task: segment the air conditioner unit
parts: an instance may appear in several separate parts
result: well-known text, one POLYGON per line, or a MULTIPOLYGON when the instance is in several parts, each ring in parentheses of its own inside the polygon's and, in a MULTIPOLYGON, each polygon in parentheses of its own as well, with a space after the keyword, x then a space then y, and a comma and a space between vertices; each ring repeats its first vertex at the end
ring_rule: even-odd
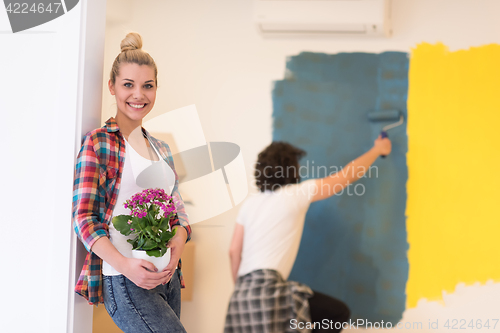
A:
POLYGON ((378 36, 388 37, 392 34, 390 15, 390 0, 254 0, 254 19, 259 31, 265 35, 322 34, 359 35, 378 36))

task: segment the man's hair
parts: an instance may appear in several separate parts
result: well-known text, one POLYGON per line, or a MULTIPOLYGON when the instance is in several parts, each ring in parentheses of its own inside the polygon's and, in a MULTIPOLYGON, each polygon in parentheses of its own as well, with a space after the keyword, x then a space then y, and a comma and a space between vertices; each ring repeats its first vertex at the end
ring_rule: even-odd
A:
POLYGON ((290 144, 282 141, 278 141, 272 143, 259 153, 257 162, 255 168, 256 185, 262 193, 266 190, 274 190, 288 184, 298 183, 300 180, 299 171, 298 173, 299 160, 306 155, 305 151, 290 144))

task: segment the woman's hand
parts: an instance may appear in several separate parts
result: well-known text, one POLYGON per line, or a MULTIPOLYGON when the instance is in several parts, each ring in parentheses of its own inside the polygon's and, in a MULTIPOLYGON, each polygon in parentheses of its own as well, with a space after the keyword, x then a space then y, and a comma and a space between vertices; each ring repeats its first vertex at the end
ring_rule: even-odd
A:
POLYGON ((162 274, 167 272, 168 278, 164 284, 168 283, 173 275, 178 264, 178 262, 182 254, 187 238, 187 233, 184 227, 177 227, 176 233, 174 237, 169 241, 168 246, 171 251, 171 258, 169 263, 167 267, 163 270, 162 274))
POLYGON ((125 260, 121 272, 130 280, 139 287, 145 289, 152 289, 160 284, 164 284, 169 281, 170 277, 168 273, 164 271, 162 272, 158 272, 157 268, 151 263, 145 260, 132 258, 125 258, 125 260))
POLYGON ((166 272, 158 272, 157 268, 151 263, 145 260, 125 257, 116 249, 107 237, 100 237, 93 245, 91 249, 92 251, 139 287, 146 289, 152 289, 161 284, 168 282, 170 278, 166 272))

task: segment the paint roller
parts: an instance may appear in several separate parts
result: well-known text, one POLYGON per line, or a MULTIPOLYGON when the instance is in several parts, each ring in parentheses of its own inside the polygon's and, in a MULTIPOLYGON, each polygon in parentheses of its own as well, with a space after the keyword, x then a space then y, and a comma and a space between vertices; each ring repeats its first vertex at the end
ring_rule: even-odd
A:
MULTIPOLYGON (((399 119, 399 121, 390 124, 383 127, 380 134, 383 139, 388 137, 387 131, 402 124, 403 124, 404 119, 401 111, 397 110, 385 110, 383 111, 376 111, 368 113, 368 120, 375 122, 384 122, 395 121, 399 119)), ((381 156, 384 157, 386 156, 381 156)))

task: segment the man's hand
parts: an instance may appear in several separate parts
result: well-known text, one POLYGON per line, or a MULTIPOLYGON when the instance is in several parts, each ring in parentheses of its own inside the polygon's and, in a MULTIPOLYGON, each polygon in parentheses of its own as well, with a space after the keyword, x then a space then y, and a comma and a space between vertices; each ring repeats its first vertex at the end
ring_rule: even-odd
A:
POLYGON ((381 136, 379 136, 374 142, 374 147, 380 155, 385 156, 390 154, 392 149, 392 146, 391 141, 387 138, 381 138, 381 136))

